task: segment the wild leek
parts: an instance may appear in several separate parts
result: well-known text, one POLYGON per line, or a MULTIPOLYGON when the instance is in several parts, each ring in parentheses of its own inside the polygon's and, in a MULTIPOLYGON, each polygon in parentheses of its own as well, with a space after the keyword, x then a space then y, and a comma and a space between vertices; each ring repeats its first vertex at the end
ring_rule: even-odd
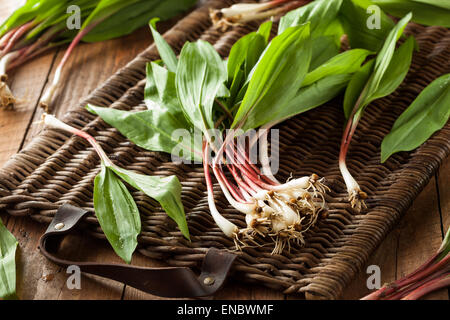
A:
POLYGON ((417 300, 429 293, 450 286, 450 228, 449 228, 441 245, 437 252, 422 265, 413 272, 402 278, 384 286, 380 289, 362 298, 362 300, 417 300))
POLYGON ((167 19, 190 8, 197 0, 169 0, 163 1, 150 0, 28 0, 25 4, 10 16, 0 27, 0 80, 0 107, 11 106, 16 102, 6 84, 6 72, 22 65, 28 60, 52 48, 70 42, 70 45, 57 68, 53 81, 42 97, 40 105, 45 108, 49 107, 60 86, 63 70, 71 54, 80 41, 89 42, 98 42, 126 35, 146 24, 151 17, 156 16, 167 19), (80 18, 83 22, 81 29, 68 30, 67 23, 74 13, 67 10, 72 6, 80 9, 80 18))
MULTIPOLYGON (((211 45, 203 41, 185 44, 178 59, 164 40, 151 25, 155 40, 166 68, 154 62, 147 66, 148 77, 145 92, 146 111, 132 112, 88 106, 89 111, 97 114, 136 144, 147 149, 173 153, 173 148, 178 146, 185 158, 198 160, 199 153, 203 164, 211 215, 223 233, 235 240, 236 247, 242 247, 249 241, 255 243, 258 237, 271 237, 275 243, 273 254, 280 253, 293 241, 303 244, 305 232, 317 222, 321 211, 325 207, 324 194, 327 189, 321 178, 314 174, 280 183, 273 175, 268 160, 268 130, 277 123, 318 106, 337 95, 345 86, 370 52, 360 49, 329 56, 323 65, 310 67, 310 62, 318 58, 312 48, 312 42, 329 41, 319 32, 311 39, 310 30, 325 30, 318 27, 322 20, 303 24, 299 18, 284 22, 285 29, 269 43, 270 22, 261 25, 260 29, 243 37, 233 46, 228 61, 223 61, 211 45), (247 226, 241 229, 219 212, 215 204, 216 195, 213 188, 213 176, 217 181, 225 197, 232 207, 244 214, 247 226), (182 128, 191 133, 196 130, 202 132, 203 140, 200 146, 190 143, 192 139, 171 139, 174 128, 182 128), (261 166, 250 160, 251 148, 260 140, 261 166), (243 144, 241 134, 260 127, 255 137, 245 138, 243 144), (320 89, 327 90, 325 95, 320 89)), ((336 7, 324 5, 326 1, 312 2, 320 15, 336 17, 336 7)))
POLYGON ((131 262, 132 255, 137 246, 137 238, 141 231, 141 220, 138 208, 126 186, 122 181, 127 183, 134 188, 157 200, 166 212, 178 225, 183 235, 189 239, 189 233, 183 207, 181 201, 181 184, 175 176, 163 177, 142 175, 119 167, 111 161, 99 143, 88 133, 70 126, 51 115, 44 114, 44 123, 50 127, 63 130, 78 136, 88 141, 101 159, 101 170, 95 179, 93 196, 95 212, 103 231, 116 253, 127 263, 131 262))
POLYGON ((374 100, 389 95, 401 84, 409 69, 410 64, 415 43, 412 37, 407 40, 395 51, 396 43, 410 19, 412 15, 408 14, 395 26, 389 34, 383 46, 375 60, 369 61, 359 72, 355 73, 346 90, 344 101, 344 110, 345 114, 348 119, 342 138, 339 159, 339 166, 347 188, 349 199, 352 206, 359 210, 365 207, 365 200, 367 195, 360 187, 349 171, 346 162, 348 150, 354 134, 366 107, 374 100))

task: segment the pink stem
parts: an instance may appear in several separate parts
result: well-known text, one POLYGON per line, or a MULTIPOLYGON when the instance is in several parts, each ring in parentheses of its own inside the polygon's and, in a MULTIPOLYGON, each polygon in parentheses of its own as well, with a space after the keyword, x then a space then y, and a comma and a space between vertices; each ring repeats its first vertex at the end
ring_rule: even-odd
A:
POLYGON ((447 273, 438 278, 435 279, 427 283, 410 293, 401 300, 417 300, 429 293, 433 292, 440 289, 445 288, 450 286, 450 274, 447 273))
POLYGON ((20 38, 29 30, 34 26, 34 22, 29 22, 24 25, 17 29, 17 30, 11 37, 7 43, 5 47, 1 53, 1 55, 4 55, 10 52, 11 50, 20 38))
POLYGON ((217 179, 224 183, 227 188, 230 192, 236 201, 241 202, 245 202, 245 200, 240 192, 236 187, 235 185, 231 184, 227 178, 226 177, 222 170, 218 169, 218 167, 212 167, 214 173, 217 179))

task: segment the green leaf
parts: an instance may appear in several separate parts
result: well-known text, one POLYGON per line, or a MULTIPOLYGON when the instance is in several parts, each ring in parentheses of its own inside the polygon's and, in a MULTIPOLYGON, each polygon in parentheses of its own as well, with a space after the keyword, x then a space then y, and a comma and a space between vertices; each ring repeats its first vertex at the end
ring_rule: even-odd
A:
POLYGON ((17 240, 14 237, 5 227, 0 218, 0 298, 5 300, 12 299, 16 299, 16 268, 15 261, 16 251, 18 244, 17 240))
POLYGON ((411 37, 397 50, 395 50, 397 40, 399 39, 404 29, 411 18, 411 13, 401 19, 398 23, 391 31, 388 35, 384 44, 376 58, 373 68, 363 68, 360 72, 356 74, 350 83, 345 95, 344 104, 344 112, 348 118, 352 112, 357 113, 361 113, 360 116, 367 105, 374 100, 392 93, 401 83, 408 72, 412 57, 412 52, 414 48, 414 41, 411 37))
POLYGON ((395 91, 395 90, 403 81, 410 68, 413 53, 415 45, 415 41, 413 37, 410 37, 395 51, 378 87, 368 99, 366 103, 367 104, 374 100, 388 95, 395 91))
POLYGON ((111 167, 112 170, 121 178, 133 187, 141 191, 150 197, 158 201, 169 217, 175 221, 183 235, 190 240, 189 231, 186 219, 184 208, 181 201, 181 184, 176 176, 163 177, 142 175, 134 172, 117 167, 111 167))
POLYGON ((302 87, 294 98, 277 114, 276 118, 279 120, 284 120, 292 117, 322 105, 336 97, 344 90, 351 78, 351 74, 338 74, 325 77, 308 86, 302 87))
POLYGON ((186 43, 183 48, 180 55, 176 76, 176 81, 177 95, 187 119, 197 128, 201 130, 205 133, 208 129, 214 128, 213 111, 214 100, 227 78, 227 73, 225 65, 220 57, 210 43, 200 40, 194 43, 186 43))
POLYGON ((161 58, 167 67, 168 70, 175 73, 177 68, 178 60, 174 52, 170 46, 160 34, 156 29, 156 24, 159 20, 159 18, 155 18, 150 21, 149 25, 156 45, 161 58))
POLYGON ((367 13, 367 9, 372 3, 368 0, 343 0, 339 17, 345 32, 348 36, 351 48, 363 48, 371 51, 376 52, 382 47, 385 39, 390 31, 394 26, 393 22, 384 12, 380 11, 380 28, 369 29, 367 26, 368 19, 373 14, 367 13))
POLYGON ((237 72, 242 68, 244 72, 246 79, 250 72, 258 60, 265 48, 267 44, 265 37, 255 32, 253 32, 244 36, 237 41, 232 47, 229 56, 227 64, 228 73, 228 77, 229 81, 233 81, 236 77, 237 72))
POLYGON ((134 252, 137 246, 137 237, 141 231, 141 222, 139 212, 136 204, 130 193, 124 184, 118 177, 111 168, 102 164, 102 169, 95 179, 94 184, 94 204, 95 212, 101 227, 104 233, 117 255, 122 258, 125 262, 130 263, 134 252))
POLYGON ((332 22, 335 20, 342 4, 342 0, 317 0, 290 12, 281 18, 279 25, 278 34, 283 33, 287 28, 304 24, 309 21, 310 25, 310 32, 312 37, 321 36, 332 22))
POLYGON ((153 0, 102 0, 97 7, 85 21, 82 27, 83 30, 89 24, 101 21, 96 27, 83 37, 83 41, 88 42, 97 42, 119 37, 129 34, 135 30, 147 24, 151 18, 158 17, 162 20, 165 20, 187 10, 194 4, 196 0, 167 0, 163 1, 153 0))
POLYGON ((311 71, 317 68, 330 59, 338 54, 339 54, 339 48, 336 44, 335 39, 331 36, 323 36, 312 39, 312 54, 310 66, 309 71, 311 71))
POLYGON ((282 34, 274 38, 269 45, 260 59, 253 72, 246 93, 235 117, 232 128, 238 127, 246 130, 258 127, 266 123, 273 121, 276 113, 283 109, 286 104, 295 96, 309 68, 309 64, 311 59, 311 46, 309 28, 309 24, 287 28, 282 34))
POLYGON ((331 75, 344 74, 348 74, 353 73, 357 71, 361 68, 361 65, 365 60, 371 53, 370 51, 363 49, 355 49, 347 51, 335 56, 312 71, 307 74, 301 86, 307 86, 317 81, 318 80, 331 75))
MULTIPOLYGON (((375 59, 372 59, 365 64, 360 70, 353 75, 347 87, 344 98, 344 105, 343 103, 345 118, 349 118, 358 100, 361 96, 368 81, 373 71, 373 68, 375 64, 375 59)), ((357 104, 360 105, 360 103, 357 104)))
POLYGON ((381 162, 383 163, 393 154, 402 151, 410 151, 415 149, 424 143, 435 132, 441 129, 447 122, 450 116, 450 74, 447 74, 435 80, 423 90, 415 100, 402 114, 396 121, 393 126, 390 133, 384 138, 381 147, 381 162))
POLYGON ((449 28, 450 26, 450 0, 370 0, 375 4, 381 7, 385 11, 390 14, 397 17, 402 17, 412 11, 413 15, 412 21, 422 24, 430 26, 438 25, 449 28))

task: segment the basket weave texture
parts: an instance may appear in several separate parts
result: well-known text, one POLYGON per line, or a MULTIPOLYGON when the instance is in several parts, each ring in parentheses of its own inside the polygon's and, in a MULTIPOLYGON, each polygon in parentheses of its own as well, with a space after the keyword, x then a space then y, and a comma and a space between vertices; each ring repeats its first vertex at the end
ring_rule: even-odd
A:
MULTIPOLYGON (((380 164, 380 147, 382 139, 389 131, 397 117, 432 80, 450 71, 450 31, 440 27, 425 27, 410 23, 406 30, 407 35, 415 35, 421 50, 415 53, 411 68, 404 82, 394 94, 374 102, 363 117, 349 152, 348 167, 369 197, 367 210, 362 214, 354 211, 346 201, 347 193, 338 168, 339 147, 344 123, 341 97, 319 108, 287 121, 280 126, 280 169, 278 176, 281 180, 315 173, 325 178, 332 191, 327 196, 329 214, 307 233, 305 247, 292 246, 281 255, 271 255, 273 247, 269 239, 266 246, 243 249, 234 267, 234 277, 249 282, 256 282, 286 293, 304 293, 307 298, 338 298, 344 288, 364 265, 370 255, 396 223, 450 152, 450 123, 414 152, 396 154, 384 164, 380 164)), ((172 266, 198 267, 209 247, 234 249, 233 241, 223 235, 210 216, 202 167, 198 165, 173 164, 167 154, 146 151, 129 142, 117 131, 83 109, 86 103, 125 110, 142 110, 146 63, 159 58, 156 47, 152 45, 92 93, 82 104, 66 114, 64 121, 93 135, 117 164, 128 169, 151 175, 177 175, 183 186, 182 200, 185 206, 192 242, 185 240, 175 225, 160 208, 157 202, 136 191, 132 193, 139 207, 142 219, 142 233, 139 239, 139 251, 149 257, 163 260, 172 266)), ((100 161, 92 148, 82 139, 70 136, 60 131, 50 129, 42 132, 0 170, 0 208, 15 216, 27 215, 43 223, 49 223, 58 208, 65 202, 93 211, 92 195, 94 178, 100 170, 100 161)), ((164 35, 166 39, 178 52, 185 42, 201 39, 211 42, 222 56, 226 57, 233 43, 241 36, 257 28, 257 24, 235 27, 224 33, 212 27, 209 19, 208 6, 217 8, 232 5, 233 1, 215 0, 189 14, 164 35)), ((216 198, 219 211, 240 227, 245 227, 244 216, 228 206, 225 198, 220 196, 216 198)), ((96 237, 105 238, 94 216, 87 217, 86 229, 96 237)), ((216 194, 221 194, 219 186, 215 185, 216 194)))

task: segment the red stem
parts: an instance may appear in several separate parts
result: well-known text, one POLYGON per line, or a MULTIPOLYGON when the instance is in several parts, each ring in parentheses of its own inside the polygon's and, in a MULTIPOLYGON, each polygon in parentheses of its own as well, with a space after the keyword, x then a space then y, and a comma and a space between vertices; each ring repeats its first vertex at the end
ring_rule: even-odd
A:
POLYGON ((82 39, 85 36, 94 28, 101 22, 105 19, 97 21, 89 25, 79 32, 75 38, 72 41, 65 53, 61 61, 58 66, 57 70, 61 70, 64 66, 73 51, 78 44, 82 39))
POLYGON ((20 38, 29 30, 34 26, 33 22, 29 22, 24 25, 18 28, 10 38, 7 43, 1 54, 5 55, 11 51, 11 50, 20 38))
POLYGON ((223 182, 232 195, 236 201, 244 203, 245 202, 246 202, 241 193, 234 184, 230 183, 221 169, 218 168, 213 166, 213 171, 217 179, 223 182))
POLYGON ((401 300, 417 300, 426 295, 437 290, 448 287, 450 286, 450 274, 448 273, 447 273, 438 278, 435 279, 427 283, 410 293, 401 300))
POLYGON ((444 268, 444 272, 448 272, 450 259, 450 255, 448 255, 437 263, 431 263, 434 262, 430 260, 423 265, 417 270, 409 275, 392 283, 387 286, 376 291, 362 298, 362 300, 375 300, 388 298, 393 294, 403 291, 409 285, 428 277, 442 268, 444 268))
POLYGON ((246 191, 249 195, 253 195, 256 191, 251 188, 239 175, 234 165, 227 165, 227 166, 229 170, 232 174, 236 182, 239 186, 241 188, 246 191))
POLYGON ((17 31, 17 29, 20 27, 17 27, 11 30, 0 39, 0 54, 2 49, 3 50, 11 38, 17 31))

